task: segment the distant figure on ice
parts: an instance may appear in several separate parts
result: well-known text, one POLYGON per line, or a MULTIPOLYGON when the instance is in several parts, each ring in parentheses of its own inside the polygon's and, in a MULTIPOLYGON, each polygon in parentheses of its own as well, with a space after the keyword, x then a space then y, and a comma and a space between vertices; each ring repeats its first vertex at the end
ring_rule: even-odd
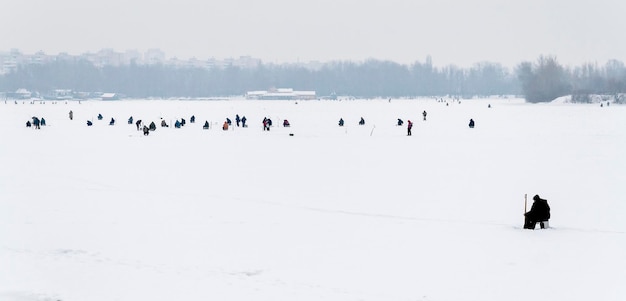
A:
POLYGON ((247 119, 244 115, 241 120, 242 124, 242 128, 243 127, 245 128, 246 127, 246 123, 247 119))
POLYGON ((491 108, 491 106, 492 105, 488 104, 488 108, 491 108))
POLYGON ((423 120, 426 121, 427 112, 424 110, 422 114, 423 116, 423 120))
POLYGON ((93 123, 89 120, 87 120, 87 126, 92 126, 93 123))
POLYGON ((103 118, 104 117, 100 114, 98 114, 97 118, 98 120, 102 120, 103 118))
POLYGON ((26 122, 26 127, 31 127, 31 122, 29 121, 26 122))
POLYGON ((42 117, 41 120, 41 126, 46 126, 46 123, 45 118, 42 117))
POLYGON ((132 124, 133 122, 133 118, 131 115, 128 120, 128 124, 132 124))
POLYGON ((359 122, 359 125, 364 125, 365 123, 365 121, 363 117, 362 116, 359 122))
POLYGON ((237 128, 238 127, 240 126, 241 119, 239 115, 237 114, 235 118, 237 128))
POLYGON ((175 128, 180 128, 181 126, 181 124, 179 120, 176 120, 175 124, 175 128))
POLYGON ((183 118, 181 118, 181 126, 184 126, 186 124, 186 120, 183 118))
POLYGON ((407 129, 407 135, 410 136, 412 135, 412 132, 411 132, 413 124, 410 120, 408 120, 407 129))
POLYGON ((403 120, 399 118, 397 120, 397 126, 402 126, 403 124, 403 120))
POLYGON ((140 127, 142 123, 142 120, 137 120, 135 123, 136 126, 138 131, 140 130, 140 127))
POLYGON ((223 130, 226 131, 230 128, 229 127, 228 121, 225 121, 223 125, 223 130))
POLYGON ((226 122, 227 122, 229 126, 232 125, 232 121, 228 118, 226 118, 226 122))
POLYGON ((164 119, 163 121, 162 119, 161 123, 161 127, 169 127, 164 119))
POLYGON ((469 126, 470 128, 474 128, 475 124, 474 120, 472 119, 470 119, 469 126))
POLYGON ((33 123, 34 130, 35 129, 40 129, 40 119, 36 117, 32 117, 33 123))
POLYGON ((537 194, 533 198, 533 203, 530 210, 524 214, 525 220, 524 229, 534 229, 538 221, 542 230, 545 228, 544 222, 548 223, 546 222, 551 218, 550 211, 550 207, 545 199, 541 199, 537 194))
POLYGON ((143 129, 143 135, 145 136, 149 135, 149 133, 150 129, 146 126, 144 124, 143 129))
POLYGON ((266 131, 270 131, 270 122, 268 118, 264 118, 263 121, 263 130, 266 131))
POLYGON ((195 123, 195 115, 192 115, 190 118, 190 123, 195 123))
POLYGON ((340 127, 344 126, 344 121, 341 117, 338 123, 338 124, 340 127))
POLYGON ((203 124, 203 129, 209 129, 209 125, 208 121, 205 121, 204 126, 203 124))
POLYGON ((70 110, 69 113, 69 119, 72 120, 73 120, 73 111, 70 110))
POLYGON ((154 122, 151 122, 149 126, 149 130, 151 131, 155 131, 156 130, 156 126, 154 122))
POLYGON ((289 121, 285 119, 283 123, 283 127, 290 127, 290 125, 289 121))
POLYGON ((109 125, 114 125, 115 121, 114 118, 111 118, 110 123, 109 121, 109 125))

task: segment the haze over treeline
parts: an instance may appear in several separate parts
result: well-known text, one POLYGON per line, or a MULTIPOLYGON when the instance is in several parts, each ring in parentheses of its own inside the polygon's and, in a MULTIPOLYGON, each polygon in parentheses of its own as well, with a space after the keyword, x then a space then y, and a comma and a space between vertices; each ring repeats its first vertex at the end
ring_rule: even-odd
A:
POLYGON ((521 62, 512 70, 498 63, 490 62, 479 62, 468 68, 461 68, 454 65, 435 67, 430 59, 408 65, 373 59, 362 62, 340 61, 327 63, 317 70, 289 64, 261 64, 255 68, 243 68, 232 66, 210 69, 190 67, 185 68, 160 65, 141 65, 137 64, 97 67, 85 60, 60 60, 38 65, 24 65, 9 73, 0 76, 0 91, 13 91, 22 88, 38 92, 43 95, 57 89, 92 92, 116 92, 132 98, 163 97, 210 97, 244 95, 247 91, 286 87, 298 90, 315 90, 319 97, 333 94, 367 98, 382 97, 450 96, 467 97, 498 95, 523 95, 529 102, 545 102, 567 94, 579 95, 575 99, 584 101, 589 94, 613 94, 626 93, 626 67, 622 61, 610 60, 604 64, 590 63, 572 67, 560 65, 556 57, 543 56, 532 62, 521 62))

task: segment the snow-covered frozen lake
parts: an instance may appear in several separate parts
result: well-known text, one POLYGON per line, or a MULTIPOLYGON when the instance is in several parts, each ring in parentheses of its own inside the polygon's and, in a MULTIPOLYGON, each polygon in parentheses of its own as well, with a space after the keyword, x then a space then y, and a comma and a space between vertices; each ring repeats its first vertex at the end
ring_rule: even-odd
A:
POLYGON ((564 103, 528 104, 518 99, 486 99, 444 103, 431 99, 409 100, 336 101, 149 101, 145 100, 26 103, 0 102, 0 301, 45 301, 298 300, 431 301, 626 300, 626 106, 564 103), (549 230, 522 230, 525 193, 529 209, 535 193, 548 200, 553 212, 549 230), (157 130, 145 136, 125 121, 130 117, 157 124, 157 130), (236 114, 247 117, 249 128, 220 129, 227 116, 234 121, 236 114), (47 125, 39 130, 24 127, 31 116, 45 117, 47 125), (159 127, 161 117, 171 125, 182 117, 188 122, 181 129, 159 127), (406 136, 406 126, 396 126, 397 118, 414 121, 413 136, 406 136), (268 133, 262 130, 261 120, 269 116, 275 124, 268 133), (205 119, 213 124, 210 130, 201 129, 205 119), (474 130, 467 127, 470 117, 477 122, 474 130), (283 118, 291 122, 289 129, 281 126, 283 118), (118 122, 113 126, 107 125, 112 116, 118 122), (336 126, 341 117, 347 126, 336 126), (367 124, 356 125, 361 116, 367 124), (194 114, 197 123, 188 123, 194 114), (103 121, 94 119, 101 112, 103 121))

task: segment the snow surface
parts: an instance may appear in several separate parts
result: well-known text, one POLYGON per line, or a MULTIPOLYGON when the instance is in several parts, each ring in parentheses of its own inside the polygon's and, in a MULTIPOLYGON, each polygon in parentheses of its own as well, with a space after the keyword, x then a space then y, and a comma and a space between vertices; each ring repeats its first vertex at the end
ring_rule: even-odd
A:
POLYGON ((149 101, 145 100, 24 103, 0 102, 0 301, 60 300, 64 301, 279 300, 392 300, 431 301, 626 300, 626 107, 560 103, 528 104, 518 99, 490 99, 443 103, 433 99, 393 100, 336 101, 149 101), (552 206, 551 230, 522 230, 525 194, 543 196, 552 206), (196 116, 196 122, 180 129, 159 127, 146 138, 125 120, 129 117, 157 123, 196 116), (248 118, 249 127, 221 131, 221 125, 227 116, 234 120, 235 113, 248 118), (48 124, 39 131, 24 126, 32 116, 44 117, 48 124), (396 118, 414 121, 413 136, 406 136, 406 126, 396 127, 396 118), (275 122, 270 132, 262 132, 261 121, 266 115, 275 122), (211 130, 201 130, 205 119, 213 123, 211 130), (474 130, 467 127, 470 117, 477 121, 474 130), (280 127, 284 118, 290 120, 291 128, 280 127), (336 126, 340 116, 347 122, 344 128, 336 126), (112 116, 118 121, 114 126, 107 125, 112 116), (427 121, 422 121, 422 110, 428 111, 427 121), (99 112, 105 117, 101 122, 94 118, 99 112), (367 125, 356 125, 362 115, 367 125), (95 121, 92 127, 85 126, 88 119, 95 121), (67 118, 71 109, 75 120, 67 118))

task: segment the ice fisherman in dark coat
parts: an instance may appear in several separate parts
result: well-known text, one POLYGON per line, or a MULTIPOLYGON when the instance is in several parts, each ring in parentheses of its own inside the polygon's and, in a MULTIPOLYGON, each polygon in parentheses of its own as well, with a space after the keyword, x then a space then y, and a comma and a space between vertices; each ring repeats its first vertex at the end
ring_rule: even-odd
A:
POLYGON ((407 131, 407 135, 409 136, 413 135, 412 134, 411 130, 412 132, 413 123, 409 120, 408 119, 407 131))
POLYGON ((533 197, 533 203, 530 210, 524 214, 525 216, 525 220, 524 229, 534 229, 537 222, 541 222, 541 228, 544 228, 543 222, 549 220, 551 216, 550 213, 550 207, 548 204, 547 200, 540 198, 538 194, 533 197))

